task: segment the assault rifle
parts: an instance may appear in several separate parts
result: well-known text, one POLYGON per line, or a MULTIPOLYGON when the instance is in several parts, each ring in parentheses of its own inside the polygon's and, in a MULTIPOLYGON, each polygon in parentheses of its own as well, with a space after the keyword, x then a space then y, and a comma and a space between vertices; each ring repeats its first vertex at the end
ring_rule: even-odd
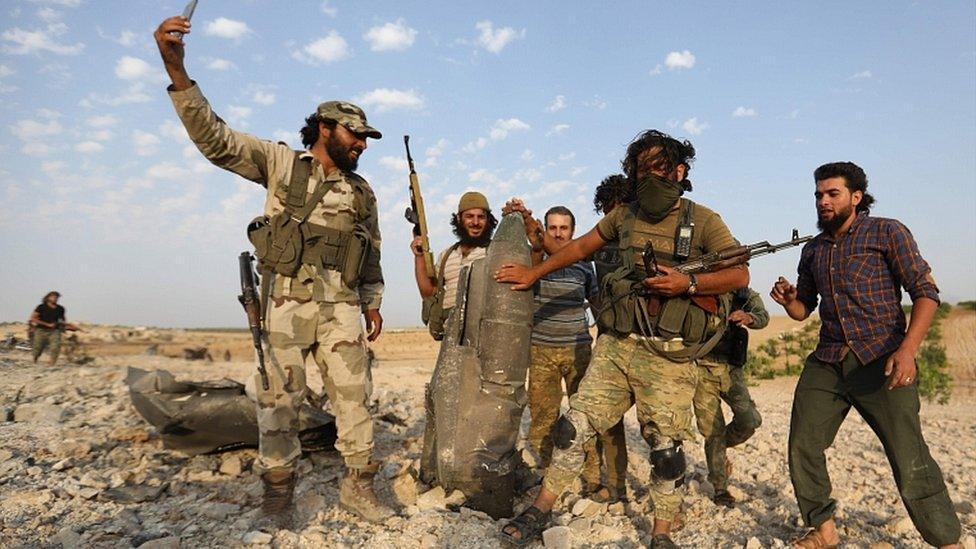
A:
POLYGON ((405 135, 404 140, 410 173, 409 175, 410 187, 409 187, 411 206, 407 208, 404 214, 407 221, 413 224, 413 235, 421 237, 421 244, 427 275, 431 277, 436 277, 433 255, 431 251, 428 236, 428 231, 423 200, 420 189, 419 181, 409 147, 409 135, 405 135))
POLYGON ((269 385, 268 375, 266 370, 262 345, 262 320, 260 299, 257 289, 257 275, 252 267, 253 257, 248 251, 240 253, 239 260, 239 265, 242 294, 238 298, 246 313, 258 361, 258 369, 261 379, 263 389, 268 391, 269 385))
MULTIPOLYGON (((812 239, 812 235, 800 237, 797 229, 793 229, 791 239, 782 243, 774 244, 764 241, 747 245, 735 246, 707 254, 673 266, 673 269, 684 274, 694 274, 715 271, 746 263, 750 259, 800 245, 812 239)), ((649 276, 656 276, 660 274, 654 256, 654 251, 650 241, 645 246, 643 256, 645 268, 649 276)))

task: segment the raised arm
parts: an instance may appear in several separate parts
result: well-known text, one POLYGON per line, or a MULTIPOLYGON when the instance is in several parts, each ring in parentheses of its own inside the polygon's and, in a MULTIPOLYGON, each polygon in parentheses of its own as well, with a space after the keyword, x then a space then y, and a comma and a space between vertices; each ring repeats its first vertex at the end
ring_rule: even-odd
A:
POLYGON ((164 20, 155 31, 154 36, 171 84, 168 89, 175 108, 190 138, 205 157, 215 165, 265 186, 269 185, 269 172, 285 173, 291 168, 283 164, 291 161, 292 154, 289 147, 260 139, 248 134, 235 131, 216 115, 197 85, 190 79, 184 64, 185 45, 182 36, 170 34, 173 30, 185 34, 190 33, 190 23, 184 17, 176 16, 164 20))
POLYGON ((512 264, 504 264, 494 275, 498 282, 513 283, 512 290, 526 290, 531 288, 535 281, 548 274, 591 256, 595 252, 607 244, 595 227, 582 236, 572 241, 539 264, 531 266, 512 264))

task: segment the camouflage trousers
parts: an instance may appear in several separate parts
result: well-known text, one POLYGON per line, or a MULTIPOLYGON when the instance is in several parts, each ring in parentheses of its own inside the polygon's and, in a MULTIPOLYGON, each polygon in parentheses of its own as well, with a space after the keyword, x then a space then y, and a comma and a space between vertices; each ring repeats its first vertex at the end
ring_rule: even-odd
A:
POLYGON ((270 388, 264 391, 257 372, 247 383, 247 393, 256 402, 259 433, 259 458, 257 464, 258 472, 276 468, 293 468, 301 453, 298 412, 307 392, 305 366, 306 358, 310 356, 318 367, 336 422, 338 437, 336 445, 348 468, 362 468, 369 464, 373 446, 373 422, 366 405, 371 389, 371 379, 358 303, 320 302, 278 296, 272 300, 267 312, 267 329, 271 360, 266 361, 270 388))
POLYGON ((741 368, 732 368, 725 362, 707 356, 698 360, 699 368, 699 380, 693 401, 698 430, 705 439, 704 445, 709 481, 716 490, 726 490, 728 486, 728 476, 726 472, 727 452, 725 434, 727 428, 721 404, 723 400, 729 405, 733 413, 733 421, 728 427, 751 431, 757 429, 761 423, 761 417, 749 394, 741 368))
POLYGON ((50 360, 53 365, 56 362, 60 354, 62 338, 62 332, 58 329, 52 329, 40 327, 35 327, 32 342, 32 352, 33 360, 37 361, 38 359, 45 350, 49 350, 50 360))
MULTIPOLYGON (((527 440, 530 447, 541 459, 541 467, 549 467, 553 450, 552 430, 559 416, 563 393, 562 385, 565 381, 567 396, 575 394, 590 362, 591 349, 589 344, 567 346, 532 345, 527 396, 531 419, 527 440)), ((606 465, 606 485, 620 495, 625 493, 627 463, 626 446, 622 421, 609 431, 594 438, 584 448, 585 458, 581 476, 588 485, 601 485, 601 455, 606 465)))
MULTIPOLYGON (((565 447, 556 446, 551 464, 543 483, 547 490, 560 495, 569 485, 583 467, 585 444, 599 433, 605 433, 619 421, 635 403, 642 434, 653 450, 694 438, 692 422, 693 407, 692 403, 698 376, 698 367, 693 363, 675 363, 664 358, 648 348, 639 339, 603 334, 598 338, 590 364, 576 394, 570 398, 570 410, 564 418, 570 425, 557 426, 558 431, 568 431, 572 436, 565 447)), ((657 479, 652 476, 649 487, 656 518, 668 521, 673 520, 680 508, 684 490, 684 483, 657 479)), ((680 344, 673 344, 674 351, 680 349, 680 344)))

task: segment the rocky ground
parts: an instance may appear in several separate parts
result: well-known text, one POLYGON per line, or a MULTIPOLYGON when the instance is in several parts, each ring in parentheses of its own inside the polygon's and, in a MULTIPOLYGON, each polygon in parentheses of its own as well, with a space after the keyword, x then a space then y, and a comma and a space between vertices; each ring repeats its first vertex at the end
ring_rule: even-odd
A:
MULTIPOLYGON (((0 421, 0 490, 0 547, 133 547, 160 548, 259 545, 282 547, 499 547, 494 536, 502 523, 469 509, 448 510, 457 499, 418 484, 412 476, 420 454, 423 425, 422 392, 433 366, 432 347, 407 345, 423 336, 390 337, 391 347, 378 349, 375 372, 378 458, 384 462, 378 483, 381 499, 400 509, 400 516, 380 526, 363 525, 337 507, 341 462, 336 455, 316 454, 302 459, 297 494, 300 524, 291 531, 256 532, 251 526, 261 491, 260 481, 250 470, 256 452, 247 450, 191 458, 163 449, 158 435, 132 409, 123 380, 126 366, 169 369, 182 379, 246 378, 252 367, 246 360, 211 363, 157 355, 104 353, 85 365, 33 365, 24 351, 0 351, 0 421)), ((711 504, 712 489, 706 480, 700 443, 687 447, 691 462, 686 528, 674 537, 684 547, 782 547, 799 530, 798 515, 788 477, 785 452, 793 379, 781 378, 762 382, 752 390, 764 416, 764 426, 750 442, 732 451, 734 494, 742 501, 733 511, 711 504)), ((879 442, 854 413, 841 430, 829 457, 836 495, 840 501, 839 523, 846 543, 858 547, 915 547, 923 545, 902 507, 879 442)), ((633 411, 626 417, 630 447, 630 503, 608 508, 570 494, 559 504, 547 546, 578 547, 640 547, 649 543, 650 516, 646 513, 648 468, 645 443, 640 439, 633 411)), ((948 405, 923 403, 922 418, 928 444, 942 467, 963 526, 967 547, 975 548, 976 425, 969 391, 959 391, 948 405)))

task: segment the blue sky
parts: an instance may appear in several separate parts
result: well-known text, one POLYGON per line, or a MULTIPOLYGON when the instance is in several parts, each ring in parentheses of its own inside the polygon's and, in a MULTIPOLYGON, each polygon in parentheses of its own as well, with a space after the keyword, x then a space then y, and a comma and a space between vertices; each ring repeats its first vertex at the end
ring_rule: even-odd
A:
MULTIPOLYGON (((581 230, 593 226, 592 191, 603 176, 618 172, 625 145, 642 129, 659 128, 695 143, 699 157, 690 175, 696 190, 688 196, 719 211, 742 242, 786 239, 794 226, 806 233, 815 231, 812 170, 826 161, 851 160, 866 168, 877 216, 898 217, 911 228, 948 302, 976 298, 976 18, 974 2, 685 2, 577 3, 555 2, 293 2, 200 0, 187 48, 187 68, 217 110, 235 128, 297 146, 297 128, 321 100, 344 99, 359 103, 386 138, 371 143, 359 165, 380 199, 386 293, 383 312, 390 327, 419 325, 419 304, 408 247, 409 227, 401 216, 409 198, 401 135, 410 133, 437 250, 452 243, 447 220, 461 192, 482 189, 497 208, 510 196, 521 196, 538 212, 560 203, 575 210, 581 230)), ((0 277, 0 320, 23 320, 46 291, 58 288, 71 318, 96 322, 169 326, 242 326, 235 256, 247 247, 243 226, 262 209, 264 189, 208 165, 185 137, 164 90, 166 80, 150 33, 164 17, 182 12, 182 1, 19 0, 0 6, 0 277)), ((753 286, 764 294, 778 274, 795 278, 796 249, 752 263, 753 286)))

